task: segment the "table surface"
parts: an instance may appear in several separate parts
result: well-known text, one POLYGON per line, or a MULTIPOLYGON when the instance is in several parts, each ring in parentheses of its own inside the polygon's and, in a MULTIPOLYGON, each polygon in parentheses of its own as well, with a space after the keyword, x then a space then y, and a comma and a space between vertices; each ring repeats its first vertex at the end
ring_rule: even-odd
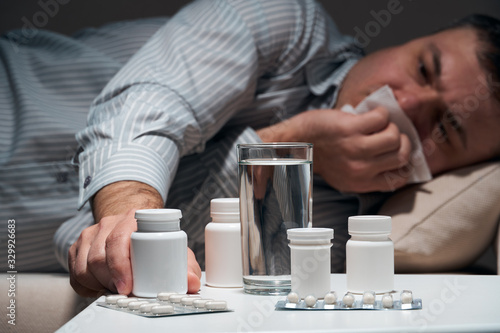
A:
MULTIPOLYGON (((500 332, 500 276, 476 275, 395 275, 395 292, 408 289, 413 291, 414 298, 422 298, 423 310, 351 311, 277 311, 273 309, 278 300, 284 300, 286 296, 261 296, 245 294, 241 288, 212 288, 205 285, 202 277, 201 297, 226 300, 232 312, 153 318, 147 318, 129 314, 97 306, 95 302, 64 325, 57 332, 165 332, 333 332, 496 332, 500 332)), ((344 274, 333 274, 331 277, 332 287, 341 298, 346 290, 346 280, 344 274)), ((96 301, 104 301, 103 297, 96 301)))

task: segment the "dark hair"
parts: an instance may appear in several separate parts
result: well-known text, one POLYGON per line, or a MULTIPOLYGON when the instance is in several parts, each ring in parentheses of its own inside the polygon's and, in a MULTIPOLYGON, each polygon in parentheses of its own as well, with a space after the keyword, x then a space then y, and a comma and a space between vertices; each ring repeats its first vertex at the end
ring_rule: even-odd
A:
POLYGON ((492 91, 496 99, 500 101, 500 89, 497 88, 500 83, 500 20, 491 16, 480 14, 471 14, 451 24, 447 29, 464 28, 473 28, 477 33, 478 39, 480 43, 480 47, 477 53, 477 57, 480 64, 486 72, 487 75, 491 73, 491 79, 498 84, 489 87, 492 91))

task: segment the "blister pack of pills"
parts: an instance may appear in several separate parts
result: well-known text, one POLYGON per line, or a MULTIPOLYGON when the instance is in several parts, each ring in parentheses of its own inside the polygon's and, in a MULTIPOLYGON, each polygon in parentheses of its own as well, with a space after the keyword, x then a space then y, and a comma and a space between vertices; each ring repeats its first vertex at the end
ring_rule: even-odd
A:
POLYGON ((339 300, 335 291, 326 294, 322 300, 317 300, 314 296, 308 295, 302 300, 296 292, 289 293, 286 300, 277 302, 275 306, 276 310, 362 310, 417 310, 422 309, 422 299, 413 299, 413 293, 409 290, 403 290, 399 295, 399 299, 395 300, 391 293, 387 293, 383 295, 376 295, 375 292, 369 291, 364 292, 360 299, 356 299, 355 294, 348 292, 339 300))
POLYGON ((147 317, 160 317, 181 315, 202 314, 233 311, 227 308, 227 302, 222 300, 205 299, 198 295, 194 295, 170 293, 159 293, 155 299, 149 298, 128 297, 124 295, 110 295, 106 296, 105 302, 97 302, 97 305, 107 308, 140 316, 147 317))

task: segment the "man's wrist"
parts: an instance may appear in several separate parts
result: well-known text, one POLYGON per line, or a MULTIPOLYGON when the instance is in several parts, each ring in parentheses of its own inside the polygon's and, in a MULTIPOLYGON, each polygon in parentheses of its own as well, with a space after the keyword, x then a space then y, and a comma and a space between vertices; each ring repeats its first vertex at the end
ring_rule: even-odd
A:
POLYGON ((131 210, 144 209, 150 209, 163 208, 164 204, 163 199, 156 189, 147 184, 135 181, 120 181, 108 185, 104 187, 95 194, 91 201, 92 208, 95 221, 98 222, 104 217, 108 216, 125 214, 131 210))

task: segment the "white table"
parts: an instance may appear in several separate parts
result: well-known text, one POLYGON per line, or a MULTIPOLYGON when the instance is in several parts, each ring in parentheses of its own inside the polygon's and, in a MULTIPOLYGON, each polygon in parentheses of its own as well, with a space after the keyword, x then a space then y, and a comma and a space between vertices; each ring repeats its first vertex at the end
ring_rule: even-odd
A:
MULTIPOLYGON (((285 296, 257 296, 245 294, 240 288, 230 289, 206 287, 202 278, 201 296, 205 298, 223 299, 234 312, 155 318, 145 318, 97 306, 95 302, 58 330, 59 333, 74 332, 222 332, 385 332, 500 332, 500 276, 458 275, 395 275, 395 290, 411 289, 415 298, 421 298, 423 302, 423 310, 388 311, 275 311, 274 306, 278 300, 284 300, 285 296)), ((332 288, 341 298, 345 291, 345 274, 335 274, 331 276, 332 288)))

